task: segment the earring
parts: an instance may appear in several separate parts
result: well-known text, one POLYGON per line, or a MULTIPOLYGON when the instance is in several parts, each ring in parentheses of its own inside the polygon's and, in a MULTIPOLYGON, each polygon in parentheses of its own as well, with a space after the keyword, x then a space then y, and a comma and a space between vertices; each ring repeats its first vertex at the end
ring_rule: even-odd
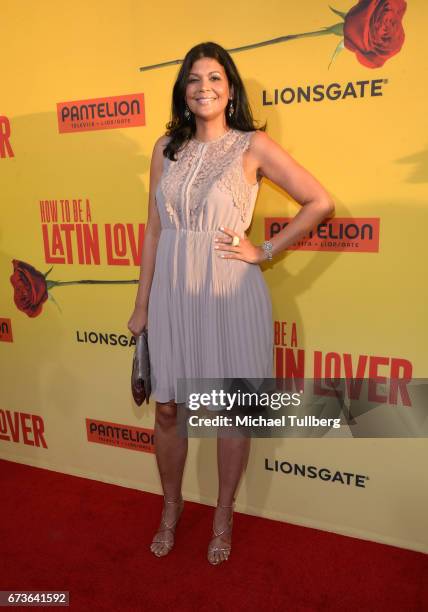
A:
POLYGON ((189 120, 191 116, 191 114, 190 110, 187 105, 187 103, 186 102, 185 112, 184 110, 184 115, 187 121, 188 120, 189 120))
POLYGON ((230 117, 232 116, 234 112, 233 99, 230 99, 230 103, 228 111, 229 118, 230 117))

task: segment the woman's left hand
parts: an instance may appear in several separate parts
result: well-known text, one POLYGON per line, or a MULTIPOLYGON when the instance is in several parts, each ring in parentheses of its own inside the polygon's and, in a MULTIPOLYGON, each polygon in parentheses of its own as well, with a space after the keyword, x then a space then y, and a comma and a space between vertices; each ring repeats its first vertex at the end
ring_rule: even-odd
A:
POLYGON ((247 238, 246 233, 242 236, 230 228, 224 227, 219 228, 227 236, 223 237, 216 237, 215 240, 216 246, 214 247, 220 257, 230 259, 239 259, 246 262, 256 264, 260 263, 266 259, 265 253, 262 247, 260 246, 253 245, 251 241, 247 238), (236 247, 232 245, 233 236, 239 237, 239 243, 236 247))

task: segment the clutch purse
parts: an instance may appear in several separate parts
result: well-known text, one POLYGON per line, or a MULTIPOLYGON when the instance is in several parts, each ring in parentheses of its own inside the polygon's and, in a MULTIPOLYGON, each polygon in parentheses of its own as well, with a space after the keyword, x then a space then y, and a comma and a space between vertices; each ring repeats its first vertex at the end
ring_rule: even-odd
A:
POLYGON ((133 398, 137 405, 141 405, 145 400, 148 405, 151 392, 150 365, 148 343, 148 331, 146 326, 138 337, 137 335, 136 344, 132 363, 131 386, 133 398))

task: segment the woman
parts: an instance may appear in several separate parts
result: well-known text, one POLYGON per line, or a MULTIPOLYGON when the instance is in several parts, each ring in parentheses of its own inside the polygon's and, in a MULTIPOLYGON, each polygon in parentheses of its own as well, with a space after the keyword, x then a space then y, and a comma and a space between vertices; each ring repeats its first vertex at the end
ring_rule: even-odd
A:
MULTIPOLYGON (((165 501, 160 525, 151 545, 152 552, 159 557, 168 554, 173 547, 175 529, 184 504, 181 492, 182 479, 187 450, 187 439, 177 435, 177 404, 182 402, 176 387, 176 378, 269 378, 273 376, 273 329, 270 297, 259 264, 290 246, 335 210, 331 198, 319 182, 261 129, 255 129, 245 89, 233 60, 221 46, 209 42, 196 45, 186 54, 173 88, 172 115, 167 134, 158 138, 153 150, 150 173, 149 212, 142 255, 140 279, 134 310, 128 324, 129 330, 137 336, 147 324, 152 378, 152 397, 156 400, 155 439, 156 455, 165 501), (250 224, 262 175, 286 190, 302 207, 287 228, 262 245, 254 245, 244 233, 250 224)), ((213 519, 213 533, 208 546, 208 561, 216 566, 230 555, 233 506, 238 485, 247 462, 250 446, 250 437, 217 437, 219 484, 218 502, 213 519)))

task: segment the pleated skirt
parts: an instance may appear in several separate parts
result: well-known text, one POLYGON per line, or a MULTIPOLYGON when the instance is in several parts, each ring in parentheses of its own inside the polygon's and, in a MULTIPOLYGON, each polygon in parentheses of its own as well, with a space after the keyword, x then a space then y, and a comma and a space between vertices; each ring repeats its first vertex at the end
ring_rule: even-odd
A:
POLYGON ((168 228, 161 231, 157 249, 155 267, 150 293, 148 308, 148 335, 153 399, 159 402, 185 402, 177 383, 178 379, 245 378, 263 379, 273 377, 273 330, 271 297, 259 265, 235 259, 221 258, 214 249, 216 231, 194 231, 186 229, 168 228))

